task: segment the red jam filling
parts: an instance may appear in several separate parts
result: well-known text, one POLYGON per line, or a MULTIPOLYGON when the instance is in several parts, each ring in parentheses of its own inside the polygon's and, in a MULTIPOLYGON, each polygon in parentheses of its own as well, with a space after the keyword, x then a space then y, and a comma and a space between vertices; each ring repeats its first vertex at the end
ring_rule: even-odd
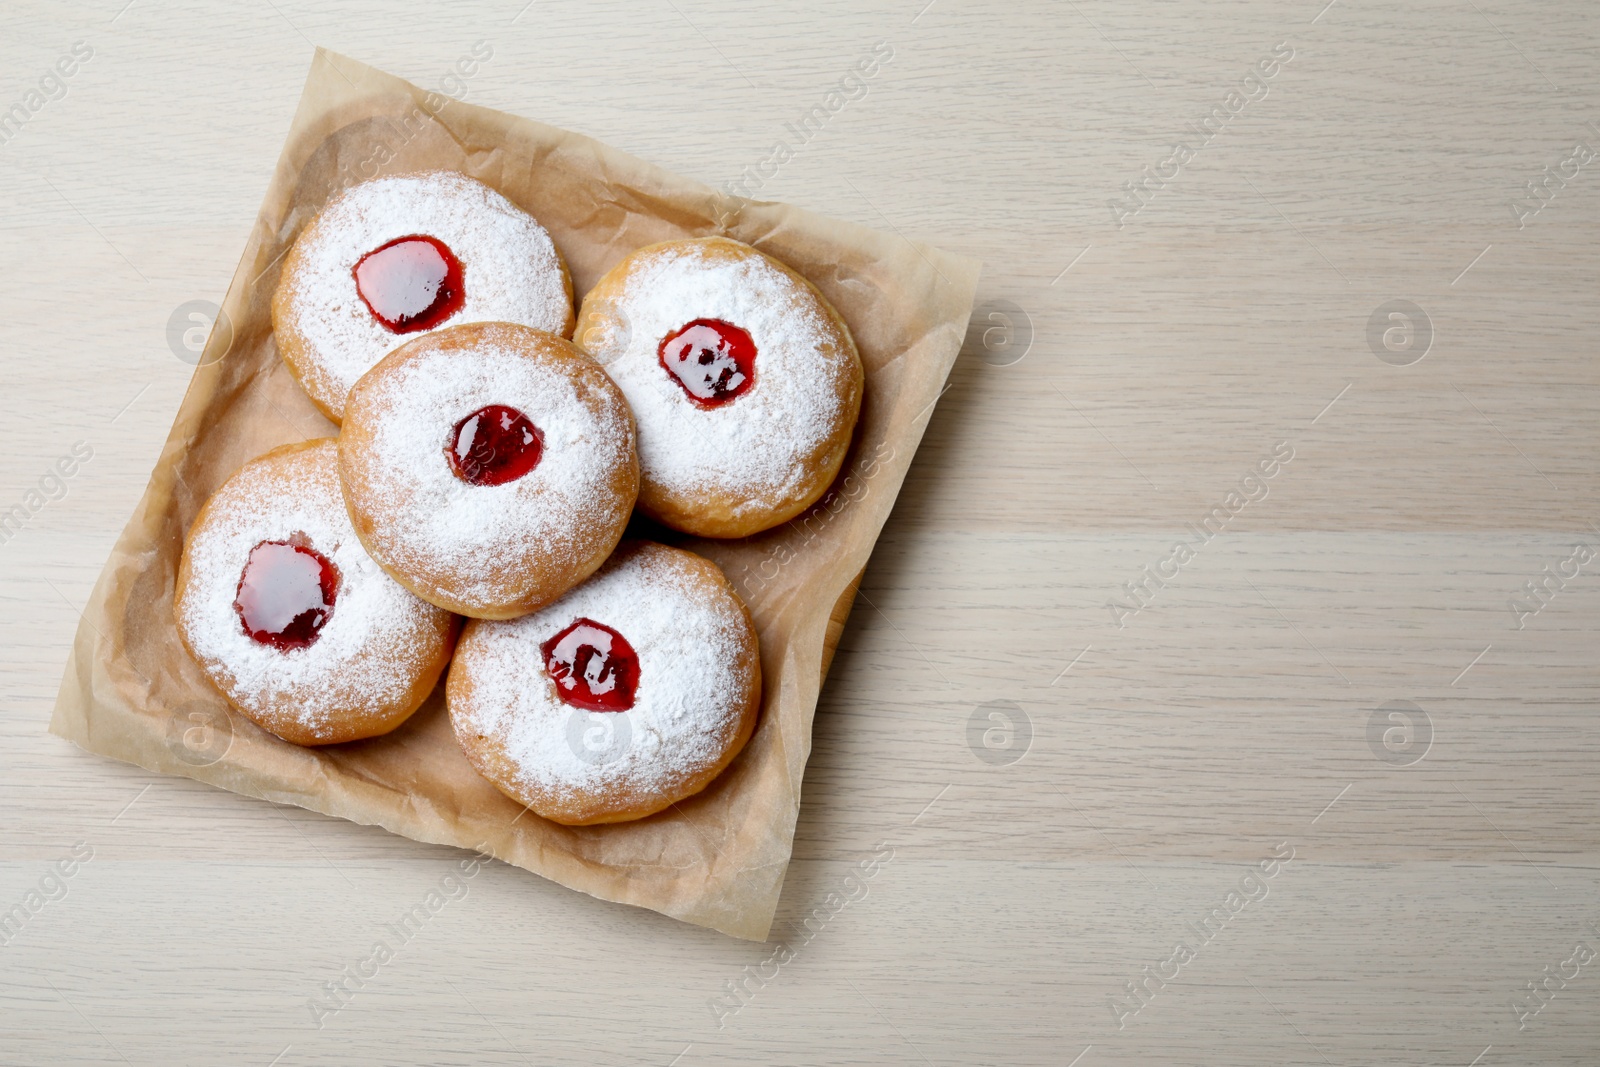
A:
POLYGON ((330 560, 307 545, 293 541, 262 541, 251 550, 238 584, 234 606, 247 635, 255 641, 283 651, 306 647, 314 643, 331 615, 339 585, 339 574, 330 560))
POLYGON ((556 684, 558 695, 568 705, 594 712, 620 712, 632 708, 639 679, 638 659, 631 645, 615 630, 586 618, 580 618, 540 646, 547 672, 556 684))
POLYGON ((542 434, 526 416, 516 409, 502 405, 493 404, 479 409, 459 421, 445 450, 455 474, 470 484, 481 486, 500 485, 522 477, 534 469, 542 456, 542 434))
POLYGON ((739 327, 717 319, 696 319, 662 340, 658 353, 660 364, 693 402, 703 408, 712 408, 731 401, 748 390, 753 382, 756 348, 749 334, 739 327))
POLYGON ((444 243, 430 236, 416 235, 395 239, 362 256, 353 269, 358 293, 374 317, 392 332, 402 334, 432 329, 460 310, 464 302, 463 272, 461 263, 444 243))

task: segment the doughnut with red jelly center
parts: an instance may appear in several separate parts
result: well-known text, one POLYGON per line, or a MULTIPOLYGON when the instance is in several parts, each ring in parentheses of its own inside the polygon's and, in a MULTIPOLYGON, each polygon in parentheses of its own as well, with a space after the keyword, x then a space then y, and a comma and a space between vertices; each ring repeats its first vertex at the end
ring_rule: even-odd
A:
POLYGON ((482 618, 512 618, 546 605, 595 571, 621 538, 638 492, 638 471, 633 424, 623 395, 595 362, 568 342, 544 332, 504 323, 481 323, 437 330, 399 347, 364 376, 351 392, 339 442, 340 470, 352 522, 373 558, 403 585, 425 600, 463 615, 482 618))
POLYGON ((649 542, 625 542, 599 571, 550 606, 512 621, 468 621, 445 685, 447 702, 455 732, 473 766, 503 793, 547 819, 570 826, 640 819, 702 791, 735 758, 753 732, 762 695, 758 639, 747 610, 715 563, 692 553, 649 542))
POLYGON ((304 229, 287 255, 271 307, 277 349, 316 405, 335 423, 343 419, 347 394, 357 380, 391 350, 414 336, 451 325, 502 320, 570 337, 573 320, 571 280, 561 256, 541 224, 490 187, 456 172, 435 171, 379 178, 352 187, 335 196, 304 229))
POLYGON ((189 530, 178 572, 174 609, 180 639, 198 665, 233 707, 268 731, 299 745, 322 745, 381 735, 402 724, 430 694, 451 655, 458 621, 449 613, 421 600, 388 577, 369 557, 352 527, 340 490, 335 441, 324 439, 280 447, 244 465, 209 498, 189 530))
POLYGON ((640 509, 666 525, 704 537, 743 537, 780 524, 800 514, 825 492, 844 460, 862 401, 863 367, 849 331, 835 309, 806 279, 780 262, 741 242, 716 237, 667 242, 638 249, 609 271, 583 300, 574 337, 600 362, 626 395, 637 422, 641 471, 640 509))

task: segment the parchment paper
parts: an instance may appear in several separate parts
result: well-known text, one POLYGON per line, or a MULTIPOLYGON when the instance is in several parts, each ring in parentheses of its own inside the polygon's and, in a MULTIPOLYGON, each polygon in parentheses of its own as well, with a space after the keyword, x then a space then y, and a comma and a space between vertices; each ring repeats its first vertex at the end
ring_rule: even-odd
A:
POLYGON ((246 794, 389 829, 416 840, 474 848, 599 898, 646 907, 741 938, 766 939, 790 855, 817 696, 836 632, 962 342, 981 265, 926 246, 787 206, 727 197, 577 134, 444 97, 319 49, 261 213, 146 492, 108 561, 84 612, 52 718, 50 730, 94 752, 246 794), (761 536, 730 542, 665 537, 718 562, 751 608, 760 636, 765 692, 759 727, 742 755, 704 793, 643 821, 585 829, 550 824, 502 795, 472 770, 453 736, 440 688, 404 727, 383 738, 318 749, 285 743, 229 710, 175 637, 171 602, 182 539, 205 498, 246 461, 281 443, 337 433, 293 381, 274 349, 268 310, 281 259, 300 229, 335 191, 380 174, 424 168, 460 169, 501 191, 545 224, 572 270, 579 297, 630 250, 659 240, 722 234, 753 244, 802 272, 835 304, 853 331, 866 368, 865 400, 851 453, 830 494, 799 519, 761 536))

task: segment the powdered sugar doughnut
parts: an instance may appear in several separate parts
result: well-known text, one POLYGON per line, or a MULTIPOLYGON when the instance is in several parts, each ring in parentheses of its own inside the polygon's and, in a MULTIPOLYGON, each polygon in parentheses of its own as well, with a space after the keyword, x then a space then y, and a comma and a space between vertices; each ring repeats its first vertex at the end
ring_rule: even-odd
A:
POLYGON ((511 618, 545 605, 591 574, 615 547, 627 523, 639 488, 634 429, 623 395, 593 360, 559 337, 513 324, 487 323, 447 328, 406 344, 383 359, 352 389, 339 443, 340 469, 352 522, 370 553, 396 580, 429 602, 475 618, 511 618))
POLYGON ((468 622, 445 686, 452 723, 471 763, 498 789, 546 818, 570 826, 640 819, 700 791, 740 752, 753 730, 760 702, 761 674, 757 639, 749 614, 716 564, 691 553, 648 542, 629 542, 597 574, 546 609, 509 622, 468 622))
POLYGON ((412 714, 432 690, 451 655, 458 620, 399 587, 368 557, 350 524, 340 491, 334 440, 321 439, 280 447, 244 465, 208 499, 188 533, 178 574, 174 610, 180 640, 232 706, 265 729, 299 745, 321 745, 386 734, 412 714))
POLYGON ((862 401, 863 368, 847 327, 832 306, 800 274, 749 246, 722 237, 652 244, 633 253, 606 274, 582 302, 576 337, 602 364, 627 396, 638 426, 641 473, 640 508, 667 525, 702 536, 739 538, 790 520, 818 499, 839 472, 862 401))
POLYGON ((484 321, 508 321, 570 337, 573 322, 572 289, 567 269, 544 227, 495 190, 460 173, 437 171, 380 178, 354 186, 334 197, 300 234, 287 258, 271 309, 278 351, 319 408, 336 423, 342 420, 349 389, 385 354, 415 334, 444 326, 484 321))

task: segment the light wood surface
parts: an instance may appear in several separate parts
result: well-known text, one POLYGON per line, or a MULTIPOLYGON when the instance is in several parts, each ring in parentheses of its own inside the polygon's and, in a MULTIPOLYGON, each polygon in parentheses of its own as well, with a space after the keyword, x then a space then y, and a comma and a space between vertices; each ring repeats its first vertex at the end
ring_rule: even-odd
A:
POLYGON ((1116 4, 648 4, 96 3, 11 3, 0 14, 0 108, 25 96, 78 40, 94 52, 0 149, 0 314, 6 325, 1 513, 83 440, 94 453, 1 549, 0 915, 41 887, 53 896, 0 946, 0 1064, 474 1064, 1592 1064, 1600 1047, 1600 960, 1576 963, 1575 945, 1599 949, 1600 558, 1516 613, 1511 601, 1585 544, 1600 552, 1600 367, 1596 361, 1600 161, 1569 165, 1536 215, 1526 187, 1600 139, 1600 8, 1543 2, 1116 4), (964 352, 861 587, 822 696, 794 856, 771 946, 747 944, 487 864, 402 945, 385 926, 428 898, 461 854, 93 758, 44 732, 77 613, 144 484, 190 373, 166 340, 175 307, 220 298, 251 228, 315 42, 433 87, 480 40, 494 55, 463 82, 468 99, 575 129, 714 185, 740 177, 883 40, 894 54, 757 192, 985 259, 982 309, 1023 308, 964 352), (1421 307, 1434 336, 1419 362, 1369 344, 1368 318, 1396 299, 1421 307), (1294 53, 1190 159, 1172 164, 1173 148, 1284 42, 1294 53), (320 1028, 307 1004, 384 937, 395 952, 320 1028), (1191 531, 1282 441, 1294 457, 1264 481, 1208 541, 1191 531), (1107 609, 1181 540, 1200 543, 1136 614, 1107 609), (1109 203, 1147 167, 1172 175, 1119 225, 1109 203), (1294 857, 1233 901, 1228 896, 1275 848, 1294 857), (94 855, 54 882, 77 841, 94 855), (1228 921, 1209 939, 1194 932, 1219 907, 1228 921))

